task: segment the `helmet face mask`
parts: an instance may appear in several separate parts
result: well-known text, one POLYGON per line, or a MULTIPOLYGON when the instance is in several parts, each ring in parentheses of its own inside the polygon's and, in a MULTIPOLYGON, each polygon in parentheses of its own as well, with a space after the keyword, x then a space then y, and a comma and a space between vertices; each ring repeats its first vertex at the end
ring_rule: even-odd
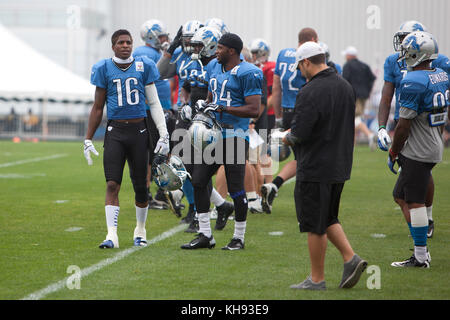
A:
POLYGON ((152 170, 155 179, 155 183, 162 189, 166 191, 171 191, 176 190, 181 188, 186 178, 190 177, 189 173, 187 172, 183 163, 179 157, 172 155, 169 160, 158 165, 152 170))
POLYGON ((401 51, 398 58, 397 63, 406 63, 408 70, 410 70, 423 62, 428 61, 435 60, 438 56, 438 46, 436 41, 432 35, 426 32, 418 31, 413 32, 406 36, 401 44, 401 51))
POLYGON ((182 28, 182 47, 184 52, 188 54, 190 54, 193 52, 193 48, 191 44, 191 39, 199 28, 202 27, 202 23, 200 21, 196 20, 192 20, 185 23, 182 28))
POLYGON ((401 45, 405 37, 412 32, 417 31, 426 31, 426 30, 425 26, 421 23, 417 21, 413 20, 409 21, 407 21, 402 24, 399 29, 395 34, 393 40, 393 42, 394 50, 398 52, 401 51, 401 45))
POLYGON ((211 148, 215 146, 222 136, 222 129, 220 126, 211 115, 204 113, 200 111, 194 117, 191 125, 189 129, 189 132, 191 143, 196 150, 201 151, 205 150, 207 146, 211 148))

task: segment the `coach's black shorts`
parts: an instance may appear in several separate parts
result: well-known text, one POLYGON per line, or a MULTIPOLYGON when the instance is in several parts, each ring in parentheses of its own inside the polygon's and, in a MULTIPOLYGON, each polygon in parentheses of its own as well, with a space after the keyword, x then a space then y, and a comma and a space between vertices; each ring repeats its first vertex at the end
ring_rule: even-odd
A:
POLYGON ((299 223, 300 232, 310 232, 321 235, 326 233, 328 227, 339 222, 338 217, 339 207, 341 194, 345 183, 335 183, 305 182, 301 182, 297 180, 294 192, 295 203, 296 207, 297 219, 299 223))
POLYGON ((106 131, 104 143, 104 147, 103 162, 106 181, 114 181, 121 185, 123 174, 124 165, 127 160, 130 172, 130 175, 133 185, 145 183, 147 174, 148 158, 149 136, 148 129, 145 121, 137 123, 125 123, 114 121, 109 121, 106 131))
POLYGON ((424 204, 425 202, 428 185, 431 177, 431 173, 432 169, 435 165, 435 163, 426 163, 410 159, 400 154, 399 155, 398 163, 401 170, 393 191, 394 198, 402 199, 408 203, 415 203, 424 204))

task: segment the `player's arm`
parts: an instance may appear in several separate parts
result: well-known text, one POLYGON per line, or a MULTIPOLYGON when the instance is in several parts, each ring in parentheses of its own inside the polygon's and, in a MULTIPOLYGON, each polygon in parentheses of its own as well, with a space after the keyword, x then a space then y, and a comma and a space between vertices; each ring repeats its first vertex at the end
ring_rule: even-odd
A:
POLYGON ((386 81, 385 80, 382 90, 382 94, 381 99, 379 105, 378 118, 378 122, 380 127, 384 126, 385 129, 386 127, 389 116, 391 105, 392 99, 394 95, 395 89, 394 83, 386 81))
POLYGON ((91 140, 100 124, 103 116, 103 111, 106 99, 106 88, 96 87, 94 101, 91 111, 89 116, 88 127, 85 139, 91 140))
POLYGON ((280 78, 278 75, 274 74, 273 79, 272 91, 271 102, 273 106, 274 112, 276 119, 280 119, 282 118, 281 99, 281 85, 280 78))
POLYGON ((155 84, 153 82, 145 86, 145 91, 146 97, 150 107, 150 113, 153 120, 159 133, 160 137, 157 143, 154 153, 161 153, 167 155, 169 151, 169 136, 166 125, 164 112, 159 99, 155 84))
POLYGON ((394 133, 393 142, 390 152, 394 154, 394 155, 398 155, 402 149, 409 135, 410 130, 411 126, 411 119, 402 118, 400 117, 394 133))
POLYGON ((253 95, 245 97, 245 105, 237 107, 223 107, 222 111, 239 117, 246 118, 256 118, 259 116, 261 104, 261 95, 253 95))
POLYGON ((167 56, 166 57, 166 52, 160 59, 157 64, 157 67, 160 74, 160 79, 167 79, 172 77, 176 75, 177 71, 176 70, 176 64, 174 63, 170 63, 171 59, 171 55, 167 56))

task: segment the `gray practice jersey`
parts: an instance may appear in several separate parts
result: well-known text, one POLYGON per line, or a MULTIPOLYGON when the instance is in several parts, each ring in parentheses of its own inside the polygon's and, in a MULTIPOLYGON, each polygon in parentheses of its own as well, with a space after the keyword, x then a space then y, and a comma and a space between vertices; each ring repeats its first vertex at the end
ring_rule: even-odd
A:
POLYGON ((412 120, 409 136, 401 152, 401 154, 408 158, 418 161, 430 163, 437 163, 442 161, 443 147, 442 127, 433 127, 429 125, 428 120, 429 112, 424 112, 418 115, 417 111, 404 107, 400 107, 400 118, 403 118, 412 120))

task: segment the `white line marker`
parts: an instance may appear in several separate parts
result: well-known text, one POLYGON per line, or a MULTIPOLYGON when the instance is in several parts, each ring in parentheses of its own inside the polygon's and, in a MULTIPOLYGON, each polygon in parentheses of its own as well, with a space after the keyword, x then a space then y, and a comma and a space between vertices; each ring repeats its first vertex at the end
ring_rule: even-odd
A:
POLYGON ((281 236, 285 233, 281 231, 272 231, 274 232, 269 232, 269 235, 274 236, 281 236))
POLYGON ((64 230, 67 232, 74 232, 84 229, 81 227, 71 227, 67 229, 64 230))
MULTIPOLYGON (((121 251, 114 256, 115 257, 105 259, 96 264, 81 270, 81 274, 80 279, 89 275, 113 263, 121 260, 125 258, 136 251, 147 247, 131 247, 131 248, 121 251)), ((66 284, 69 277, 63 279, 50 285, 45 288, 32 293, 21 299, 22 300, 39 300, 50 294, 58 291, 66 287, 66 284)), ((182 224, 168 230, 148 241, 148 245, 156 243, 172 236, 177 233, 186 228, 186 224, 182 224)))
POLYGON ((0 168, 8 167, 22 164, 36 162, 47 160, 49 160, 64 157, 68 155, 66 154, 57 154, 49 156, 45 157, 42 157, 29 159, 21 160, 13 162, 6 163, 0 164, 0 168))

